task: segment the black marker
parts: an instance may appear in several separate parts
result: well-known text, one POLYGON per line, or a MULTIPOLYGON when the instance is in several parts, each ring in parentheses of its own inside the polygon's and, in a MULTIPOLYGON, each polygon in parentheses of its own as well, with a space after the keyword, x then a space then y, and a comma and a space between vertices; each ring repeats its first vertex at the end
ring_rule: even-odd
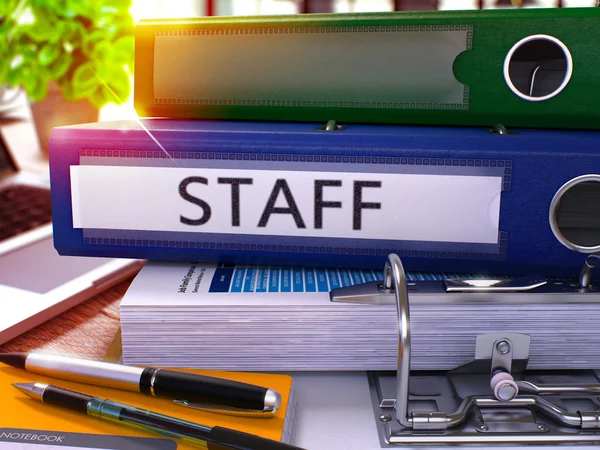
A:
POLYGON ((281 394, 274 390, 250 384, 213 377, 156 368, 142 368, 68 357, 31 353, 0 353, 0 362, 38 374, 88 384, 144 393, 151 396, 171 399, 183 406, 200 408, 206 411, 237 414, 260 417, 271 417, 281 405, 281 394))

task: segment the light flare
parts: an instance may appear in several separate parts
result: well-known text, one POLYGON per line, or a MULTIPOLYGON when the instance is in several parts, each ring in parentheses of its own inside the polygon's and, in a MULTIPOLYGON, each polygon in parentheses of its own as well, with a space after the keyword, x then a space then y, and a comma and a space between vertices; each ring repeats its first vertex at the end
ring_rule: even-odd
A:
MULTIPOLYGON (((134 109, 133 114, 133 118, 144 131, 148 135, 167 157, 172 161, 174 165, 179 166, 175 159, 170 156, 170 155, 164 147, 145 125, 144 125, 137 114, 134 109)), ((100 81, 104 86, 118 102, 118 104, 123 105, 125 104, 125 101, 118 96, 110 86, 92 69, 95 75, 100 81)))

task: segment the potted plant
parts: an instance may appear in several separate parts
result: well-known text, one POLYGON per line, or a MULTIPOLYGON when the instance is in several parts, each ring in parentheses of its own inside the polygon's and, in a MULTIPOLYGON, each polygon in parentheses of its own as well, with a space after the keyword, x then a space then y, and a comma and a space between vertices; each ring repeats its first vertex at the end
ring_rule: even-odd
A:
POLYGON ((46 148, 50 132, 54 126, 97 121, 99 108, 110 102, 122 103, 130 96, 133 65, 134 39, 134 24, 129 12, 132 0, 1 0, 0 5, 0 85, 19 86, 26 92, 31 102, 33 116, 42 149, 46 148))

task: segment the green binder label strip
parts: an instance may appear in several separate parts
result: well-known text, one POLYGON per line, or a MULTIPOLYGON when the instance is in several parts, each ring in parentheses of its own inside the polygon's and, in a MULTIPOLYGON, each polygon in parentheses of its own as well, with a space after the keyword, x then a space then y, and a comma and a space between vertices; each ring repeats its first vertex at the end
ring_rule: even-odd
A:
POLYGON ((453 69, 455 60, 463 52, 472 48, 473 36, 472 26, 462 25, 422 26, 371 26, 163 31, 156 32, 154 52, 154 104, 243 105, 316 107, 422 109, 445 109, 466 110, 469 106, 469 87, 456 79, 453 69))

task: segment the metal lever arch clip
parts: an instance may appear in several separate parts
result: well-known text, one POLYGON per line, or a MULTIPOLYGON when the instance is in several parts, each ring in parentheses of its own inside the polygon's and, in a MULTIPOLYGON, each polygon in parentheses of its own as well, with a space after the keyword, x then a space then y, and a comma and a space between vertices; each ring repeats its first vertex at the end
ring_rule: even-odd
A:
MULTIPOLYGON (((381 396, 377 409, 381 411, 393 407, 395 421, 401 428, 394 427, 392 417, 384 414, 380 416, 386 431, 385 444, 440 443, 450 444, 484 442, 489 443, 531 443, 600 442, 600 433, 582 433, 565 430, 600 430, 600 410, 572 412, 551 402, 539 395, 555 395, 563 393, 587 393, 596 395, 600 394, 600 384, 537 385, 527 381, 515 381, 511 374, 512 353, 514 346, 510 335, 526 345, 526 353, 528 359, 529 336, 510 333, 499 337, 494 334, 480 336, 482 342, 493 342, 490 358, 491 386, 496 396, 482 395, 470 395, 464 397, 454 412, 409 410, 410 384, 411 339, 409 297, 405 273, 399 256, 390 254, 386 263, 382 283, 370 283, 332 290, 331 295, 332 301, 345 301, 365 303, 389 303, 391 295, 395 301, 398 323, 398 362, 395 383, 395 400, 390 400, 379 390, 381 396), (521 432, 506 431, 501 424, 494 430, 481 421, 487 410, 496 411, 527 410, 541 421, 530 423, 521 423, 521 432), (468 420, 471 425, 479 420, 480 426, 471 427, 471 431, 457 430, 468 420), (535 412, 551 421, 542 422, 535 412), (545 424, 553 422, 557 424, 554 429, 545 424)), ((522 358, 524 349, 518 349, 522 358)))

